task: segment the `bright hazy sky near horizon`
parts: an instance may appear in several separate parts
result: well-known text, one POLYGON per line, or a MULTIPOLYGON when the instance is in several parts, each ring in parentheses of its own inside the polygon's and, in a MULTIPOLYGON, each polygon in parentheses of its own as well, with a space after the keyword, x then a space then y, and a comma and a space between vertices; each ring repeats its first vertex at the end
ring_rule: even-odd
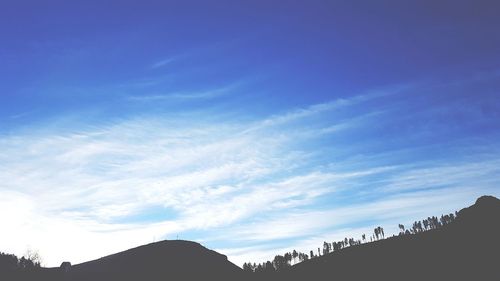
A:
POLYGON ((47 266, 57 266, 63 261, 78 263, 158 240, 176 238, 196 241, 227 256, 240 267, 244 261, 261 262, 295 249, 308 253, 326 242, 369 234, 379 224, 389 233, 396 233, 399 222, 408 226, 415 220, 451 212, 472 204, 479 195, 500 195, 500 32, 499 3, 494 1, 73 1, 6 1, 0 2, 0 251, 21 255, 29 248, 38 250, 47 266))

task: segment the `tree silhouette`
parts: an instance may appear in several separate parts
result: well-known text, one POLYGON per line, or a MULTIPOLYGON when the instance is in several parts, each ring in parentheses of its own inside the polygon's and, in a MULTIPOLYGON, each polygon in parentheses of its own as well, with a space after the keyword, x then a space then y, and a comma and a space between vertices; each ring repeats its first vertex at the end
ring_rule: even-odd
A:
POLYGON ((415 221, 412 227, 413 234, 414 232, 415 234, 421 232, 423 232, 422 224, 421 221, 415 221))
POLYGON ((422 222, 424 226, 424 229, 427 230, 428 230, 429 224, 429 223, 428 219, 424 219, 422 222))
POLYGON ((398 226, 400 230, 400 234, 404 234, 405 232, 405 228, 403 224, 399 224, 398 226))
POLYGON ((285 257, 286 256, 276 255, 273 261, 274 268, 275 266, 276 271, 281 271, 290 266, 290 265, 285 257))
POLYGON ((36 256, 37 258, 36 260, 32 260, 35 256, 30 256, 26 257, 24 256, 19 259, 15 255, 7 254, 0 252, 0 272, 17 271, 29 271, 34 270, 40 268, 39 255, 36 256))
POLYGON ((41 256, 38 251, 28 248, 25 253, 24 256, 28 260, 32 261, 32 262, 35 266, 40 267, 42 260, 41 256))
POLYGON ((264 270, 264 269, 263 265, 259 264, 257 266, 256 265, 252 271, 259 272, 263 272, 264 270))
MULTIPOLYGON (((345 237, 343 240, 330 242, 323 241, 323 248, 317 247, 317 255, 315 255, 313 250, 310 250, 309 255, 294 250, 283 255, 276 255, 272 262, 268 261, 264 263, 256 265, 257 264, 245 263, 243 265, 243 270, 247 272, 267 273, 281 271, 297 263, 297 258, 299 263, 311 259, 334 252, 339 251, 347 247, 352 246, 360 245, 361 241, 366 242, 367 238, 363 233, 360 240, 345 237)), ((454 214, 450 213, 439 218, 434 216, 420 221, 415 221, 410 229, 406 229, 403 224, 397 224, 401 235, 405 235, 416 234, 425 231, 435 229, 448 224, 454 221, 457 213, 454 214)), ((370 242, 386 238, 385 237, 384 228, 377 226, 370 237, 370 242)), ((23 263, 27 263, 29 267, 29 262, 23 261, 23 263)))
POLYGON ((0 252, 0 272, 4 272, 16 270, 18 267, 18 261, 19 263, 17 256, 9 254, 5 254, 0 252))
POLYGON ((384 238, 384 231, 382 227, 379 226, 374 229, 374 233, 377 241, 380 237, 384 238))
POLYGON ((250 263, 245 262, 243 265, 243 267, 242 267, 245 272, 253 272, 252 267, 251 269, 250 263))
POLYGON ((290 253, 285 253, 284 258, 285 258, 285 262, 289 265, 291 264, 292 256, 292 254, 290 253))
POLYGON ((323 245, 323 255, 325 255, 329 253, 330 251, 330 244, 325 241, 323 245))

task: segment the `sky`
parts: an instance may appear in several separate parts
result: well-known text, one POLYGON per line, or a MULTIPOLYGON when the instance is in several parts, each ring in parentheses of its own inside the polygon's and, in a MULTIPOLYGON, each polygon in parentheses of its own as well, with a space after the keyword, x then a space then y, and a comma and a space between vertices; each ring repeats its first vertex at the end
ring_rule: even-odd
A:
POLYGON ((6 1, 0 3, 0 251, 22 255, 29 249, 39 251, 45 266, 57 266, 65 260, 75 264, 148 243, 168 239, 192 240, 224 254, 238 266, 247 261, 262 262, 294 249, 309 253, 326 242, 371 234, 375 226, 382 226, 388 234, 398 233, 398 223, 409 226, 413 221, 458 210, 474 203, 477 197, 487 194, 500 197, 500 18, 496 1, 263 1, 42 1, 6 1))

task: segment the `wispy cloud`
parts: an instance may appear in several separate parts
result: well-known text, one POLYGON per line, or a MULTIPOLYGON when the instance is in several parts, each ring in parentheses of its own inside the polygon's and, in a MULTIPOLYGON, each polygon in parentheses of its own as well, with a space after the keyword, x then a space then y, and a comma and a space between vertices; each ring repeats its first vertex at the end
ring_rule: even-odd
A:
POLYGON ((320 114, 324 112, 331 111, 337 109, 354 105, 368 100, 387 95, 392 94, 391 92, 375 92, 347 98, 341 98, 330 101, 324 103, 316 104, 303 108, 296 109, 290 112, 284 114, 272 116, 261 121, 255 126, 251 128, 252 130, 259 129, 263 127, 269 127, 291 122, 300 119, 307 118, 307 117, 320 114))
POLYGON ((198 100, 211 99, 220 97, 228 95, 235 92, 238 88, 244 82, 237 82, 225 86, 203 90, 196 91, 178 92, 174 92, 162 94, 153 94, 133 95, 128 97, 128 100, 133 101, 147 102, 164 101, 179 101, 198 100))
POLYGON ((170 57, 165 59, 164 59, 154 62, 150 67, 154 69, 163 67, 177 60, 179 58, 177 57, 170 57))
POLYGON ((20 119, 25 117, 29 115, 34 113, 36 111, 25 111, 27 112, 23 112, 16 114, 10 115, 9 118, 12 119, 20 119))
POLYGON ((230 92, 236 88, 233 86, 228 86, 209 90, 204 91, 182 92, 178 92, 163 94, 144 95, 138 96, 139 95, 127 97, 129 100, 134 101, 151 102, 165 100, 175 101, 176 100, 187 100, 206 99, 210 99, 223 96, 232 93, 230 92))
POLYGON ((383 186, 382 190, 388 192, 403 191, 434 188, 441 187, 446 187, 467 184, 484 186, 487 181, 497 181, 496 177, 500 172, 500 160, 488 158, 483 161, 470 162, 462 163, 458 162, 451 165, 446 165, 434 167, 416 167, 413 169, 407 170, 388 179, 388 183, 383 186))
MULTIPOLYGON (((362 229, 367 226, 355 225, 370 217, 368 225, 415 217, 424 206, 427 211, 442 209, 447 193, 455 194, 454 208, 483 192, 496 190, 491 187, 500 181, 494 175, 499 164, 491 158, 457 166, 457 162, 434 164, 426 167, 399 163, 386 154, 383 161, 376 161, 379 156, 365 153, 358 144, 336 140, 354 132, 361 133, 385 121, 386 110, 376 107, 338 118, 332 113, 389 97, 398 91, 373 93, 327 102, 266 117, 256 118, 245 121, 213 117, 209 118, 196 111, 189 115, 130 118, 106 124, 71 129, 47 124, 0 137, 0 218, 7 231, 0 233, 0 249, 22 254, 28 244, 40 250, 48 265, 56 265, 67 258, 74 263, 97 257, 157 239, 168 238, 180 233, 213 232, 213 236, 203 241, 219 248, 228 248, 218 244, 221 240, 242 242, 243 246, 256 248, 255 257, 284 247, 278 240, 291 240, 290 245, 313 244, 304 240, 342 229, 362 229), (488 178, 492 180, 475 189, 471 185, 473 180, 488 178), (355 162, 344 157, 345 153, 357 156, 355 162), (451 184, 467 183, 454 189, 451 184), (419 178, 425 189, 418 188, 419 178), (364 165, 355 164, 363 158, 364 165), (129 219, 143 216, 143 220, 129 219), (348 207, 340 202, 350 202, 348 207)), ((232 90, 230 86, 216 90, 224 92, 232 90)), ((201 93, 190 98, 214 95, 201 93)), ((239 253, 231 260, 240 261, 239 253)), ((367 141, 362 145, 374 145, 367 141)))

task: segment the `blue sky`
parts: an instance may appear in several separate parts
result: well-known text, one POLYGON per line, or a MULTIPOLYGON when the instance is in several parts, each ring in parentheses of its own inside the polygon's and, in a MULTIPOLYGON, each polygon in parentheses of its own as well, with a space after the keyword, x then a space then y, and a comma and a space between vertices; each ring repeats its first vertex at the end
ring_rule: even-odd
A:
POLYGON ((500 100, 500 40, 495 3, 483 1, 416 1, 412 3, 361 1, 354 3, 339 1, 257 1, 242 3, 231 1, 181 1, 84 1, 5 1, 0 6, 0 182, 0 250, 21 255, 28 248, 38 249, 47 266, 58 266, 64 259, 76 263, 161 239, 191 239, 224 253, 239 266, 245 261, 261 262, 291 249, 308 251, 336 238, 359 237, 379 225, 395 234, 398 223, 410 224, 414 220, 460 209, 484 194, 500 196, 500 100))

